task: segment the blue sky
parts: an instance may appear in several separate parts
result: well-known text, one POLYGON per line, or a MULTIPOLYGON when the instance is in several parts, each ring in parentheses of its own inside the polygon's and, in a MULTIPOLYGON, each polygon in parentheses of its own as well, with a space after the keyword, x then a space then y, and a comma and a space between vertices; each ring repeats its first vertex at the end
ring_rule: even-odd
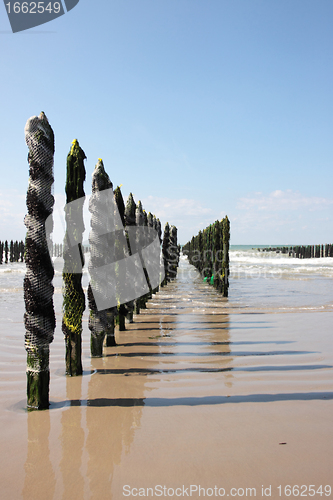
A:
POLYGON ((184 243, 201 229, 228 214, 231 221, 231 244, 306 244, 333 243, 333 29, 333 4, 331 0, 99 0, 81 0, 75 8, 56 20, 25 32, 12 34, 4 5, 0 7, 0 66, 1 110, 0 133, 0 239, 23 239, 25 235, 23 220, 28 179, 27 147, 24 138, 24 127, 28 118, 44 110, 55 133, 56 142, 54 190, 59 213, 65 202, 64 191, 66 160, 73 139, 77 138, 86 155, 86 194, 91 191, 91 175, 98 158, 102 159, 115 188, 120 183, 125 197, 131 190, 136 200, 142 199, 144 208, 179 228, 179 242, 184 243))

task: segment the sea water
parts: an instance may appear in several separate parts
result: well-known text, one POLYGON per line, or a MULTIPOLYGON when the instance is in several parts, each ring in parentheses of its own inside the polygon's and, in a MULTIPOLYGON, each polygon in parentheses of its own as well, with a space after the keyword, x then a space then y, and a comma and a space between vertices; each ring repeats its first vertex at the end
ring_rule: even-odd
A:
MULTIPOLYGON (((241 245, 243 246, 231 246, 229 254, 230 264, 229 287, 229 296, 228 300, 230 307, 238 306, 280 311, 297 310, 301 311, 312 310, 333 310, 333 257, 322 258, 300 259, 284 254, 273 251, 267 252, 259 251, 257 246, 241 245)), ((9 317, 17 312, 15 305, 23 302, 23 281, 26 269, 25 263, 9 263, 0 265, 0 309, 9 317)), ((62 274, 63 258, 55 258, 54 262, 55 274, 53 282, 56 297, 62 293, 62 274)), ((86 254, 86 260, 83 273, 82 283, 85 290, 88 286, 89 280, 88 268, 89 254, 86 254)), ((201 279, 195 268, 191 266, 189 279, 201 279)), ((60 295, 55 302, 60 304, 60 295)))
POLYGON ((274 309, 278 311, 286 311, 297 310, 301 311, 312 310, 333 310, 333 258, 321 258, 299 259, 282 253, 258 251, 257 247, 243 246, 231 246, 230 253, 230 286, 229 293, 230 301, 246 307, 254 307, 262 309, 274 309))
MULTIPOLYGON (((278 485, 328 485, 331 479, 332 423, 332 386, 333 354, 331 332, 333 313, 332 258, 300 260, 285 255, 259 252, 251 247, 230 247, 230 297, 224 297, 202 279, 200 273, 181 255, 177 279, 161 289, 127 328, 126 332, 116 332, 117 347, 105 348, 103 358, 91 358, 87 308, 83 315, 82 360, 84 373, 82 377, 65 377, 65 346, 62 331, 62 259, 55 260, 54 303, 57 324, 50 350, 50 410, 42 412, 26 412, 26 353, 24 349, 24 315, 23 283, 25 264, 11 263, 0 266, 0 447, 5 451, 0 458, 0 486, 3 497, 19 499, 123 498, 123 485, 151 487, 158 484, 174 487, 200 484, 201 487, 255 487, 259 497, 263 485, 272 486, 276 499, 278 485)), ((82 285, 87 288, 89 276, 85 267, 82 285)))

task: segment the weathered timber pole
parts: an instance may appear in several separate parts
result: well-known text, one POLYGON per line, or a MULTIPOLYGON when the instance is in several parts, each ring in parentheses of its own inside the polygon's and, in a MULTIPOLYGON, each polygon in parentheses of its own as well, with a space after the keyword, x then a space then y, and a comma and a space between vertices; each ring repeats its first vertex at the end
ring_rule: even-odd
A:
POLYGON ((82 375, 82 318, 85 307, 85 297, 82 285, 82 268, 84 265, 84 255, 82 245, 82 237, 85 229, 83 218, 83 206, 85 195, 83 186, 86 177, 86 173, 84 163, 86 156, 84 152, 80 147, 78 141, 74 140, 70 151, 67 157, 66 198, 66 205, 65 209, 66 219, 66 230, 63 255, 64 260, 63 281, 63 311, 62 330, 65 337, 66 353, 65 357, 66 361, 66 374, 72 376, 82 375))
MULTIPOLYGON (((110 216, 107 212, 105 204, 100 202, 99 195, 100 192, 108 189, 112 189, 113 186, 104 168, 103 162, 100 158, 95 167, 92 177, 92 193, 89 204, 89 210, 91 213, 91 230, 89 235, 89 239, 91 254, 89 264, 89 271, 102 266, 107 262, 107 256, 109 249, 108 240, 104 237, 110 216)), ((91 332, 91 342, 90 344, 92 357, 101 357, 103 354, 103 341, 109 326, 107 313, 107 309, 98 310, 92 289, 92 282, 88 287, 88 300, 90 312, 88 325, 91 332)), ((95 289, 105 290, 107 283, 93 283, 95 289)))
POLYGON ((222 235, 220 222, 217 220, 214 225, 213 250, 214 266, 213 270, 214 280, 214 287, 219 290, 222 283, 221 279, 222 269, 222 258, 223 254, 222 245, 222 235))
MULTIPOLYGON (((117 320, 119 327, 119 331, 125 331, 126 329, 125 318, 127 317, 132 323, 133 319, 134 301, 130 301, 129 303, 125 304, 118 304, 118 313, 117 320)), ((125 227, 130 226, 135 226, 135 213, 136 205, 132 193, 130 193, 127 200, 124 213, 123 215, 124 219, 125 227)), ((129 244, 129 240, 128 235, 125 230, 128 249, 129 255, 131 255, 129 244)), ((127 276, 119 277, 120 281, 125 281, 132 278, 126 275, 127 276)))
POLYGON ((171 279, 175 279, 177 274, 178 259, 177 236, 177 229, 173 224, 170 229, 169 246, 169 250, 168 252, 169 256, 168 271, 170 278, 171 279))
POLYGON ((24 320, 26 332, 25 337, 25 346, 27 353, 27 406, 31 409, 45 409, 49 407, 49 383, 50 379, 49 364, 49 345, 53 340, 55 325, 55 316, 53 302, 53 295, 54 289, 52 283, 54 272, 52 261, 48 250, 49 234, 52 230, 53 224, 46 225, 47 218, 52 215, 54 200, 51 191, 53 183, 54 133, 43 111, 38 117, 34 116, 27 121, 25 128, 25 139, 29 149, 28 159, 29 165, 29 185, 27 195, 27 205, 28 213, 25 217, 24 222, 27 228, 26 241, 26 272, 24 280, 24 291, 25 311, 24 320))
POLYGON ((8 261, 8 241, 6 240, 4 245, 5 257, 5 262, 7 265, 8 261))
POLYGON ((230 231, 230 223, 227 215, 223 220, 222 225, 223 247, 223 252, 222 273, 223 285, 222 292, 222 296, 227 297, 228 296, 229 280, 228 281, 229 273, 229 253, 230 231))
MULTIPOLYGON (((145 214, 140 199, 136 206, 135 217, 136 227, 145 226, 145 214)), ((140 309, 146 309, 146 303, 149 297, 149 293, 141 296, 136 299, 136 311, 140 311, 140 309)), ((142 242, 142 236, 139 229, 137 231, 136 240, 137 248, 141 250, 143 245, 142 244, 144 240, 142 242)), ((140 260, 142 265, 144 274, 149 286, 149 281, 147 271, 144 265, 142 258, 140 260)), ((147 222, 148 224, 148 219, 147 222)))
MULTIPOLYGON (((149 228, 155 229, 156 232, 158 232, 157 223, 157 220, 155 216, 150 211, 147 216, 147 224, 149 228)), ((152 290, 152 294, 153 294, 157 293, 159 289, 159 285, 152 290)), ((158 233, 159 239, 161 243, 161 241, 160 234, 158 233)))
POLYGON ((168 221, 165 225, 164 229, 162 247, 163 260, 164 264, 165 276, 163 281, 160 286, 165 286, 168 282, 170 278, 169 275, 168 271, 169 255, 169 247, 170 231, 170 227, 168 221))
MULTIPOLYGON (((118 315, 118 311, 117 306, 111 309, 113 310, 109 310, 107 314, 108 318, 108 325, 109 323, 108 330, 106 336, 106 346, 108 347, 116 345, 115 336, 115 319, 118 315)), ((123 198, 120 186, 117 186, 114 192, 115 208, 120 216, 121 222, 124 228, 125 224, 125 207, 123 198)), ((117 252, 119 244, 117 237, 114 243, 115 247, 115 251, 117 252)), ((115 214, 115 220, 117 215, 115 214)))

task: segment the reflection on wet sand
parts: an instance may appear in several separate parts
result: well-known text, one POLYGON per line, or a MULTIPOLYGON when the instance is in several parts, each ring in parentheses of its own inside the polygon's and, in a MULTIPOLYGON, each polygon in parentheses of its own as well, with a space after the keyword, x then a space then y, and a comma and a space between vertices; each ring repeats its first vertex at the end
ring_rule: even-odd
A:
MULTIPOLYGON (((82 412, 80 408, 67 407, 62 413, 61 418, 61 434, 60 438, 62 451, 62 455, 60 464, 63 486, 63 499, 70 498, 84 498, 84 482, 82 472, 82 467, 83 451, 85 439, 85 434, 82 425, 82 412)), ((81 398, 82 377, 67 377, 66 382, 66 396, 68 400, 77 398, 81 398)))
MULTIPOLYGON (((136 429, 140 427, 140 421, 143 409, 132 404, 130 408, 123 408, 119 405, 114 405, 107 407, 103 405, 89 405, 90 401, 102 400, 105 396, 113 399, 121 394, 124 399, 133 393, 132 380, 122 376, 104 377, 100 372, 100 366, 104 364, 105 360, 95 359, 91 361, 95 372, 91 377, 88 387, 88 402, 89 410, 86 414, 87 434, 86 450, 88 454, 87 476, 89 481, 89 487, 91 498, 109 498, 113 477, 115 465, 120 465, 122 453, 129 453, 136 429)), ((139 376, 135 383, 135 393, 143 398, 146 380, 139 376)))
MULTIPOLYGON (((188 263, 182 261, 177 280, 171 283, 152 298, 147 307, 124 332, 116 332, 117 346, 106 348, 104 357, 91 359, 87 327, 84 333, 84 377, 64 377, 64 347, 57 334, 51 352, 56 353, 51 376, 51 405, 49 411, 26 413, 29 435, 26 462, 16 474, 24 476, 24 488, 12 497, 26 500, 71 499, 122 499, 124 485, 152 487, 156 484, 165 484, 171 487, 193 484, 209 487, 257 487, 257 497, 262 484, 313 484, 326 484, 331 474, 332 427, 331 414, 333 395, 331 383, 333 366, 331 334, 332 314, 295 315, 269 314, 258 316, 252 311, 236 311, 228 300, 218 296, 210 286, 202 283, 200 277, 187 276, 188 263), (313 333, 320 324, 321 337, 314 340, 313 333)), ((25 431, 22 436, 25 445, 25 431)))
POLYGON ((27 415, 28 437, 28 445, 27 458, 25 464, 25 477, 22 495, 25 500, 48 498, 52 499, 54 494, 56 481, 54 471, 51 463, 50 456, 49 436, 50 434, 50 414, 47 410, 42 412, 29 412, 27 415))

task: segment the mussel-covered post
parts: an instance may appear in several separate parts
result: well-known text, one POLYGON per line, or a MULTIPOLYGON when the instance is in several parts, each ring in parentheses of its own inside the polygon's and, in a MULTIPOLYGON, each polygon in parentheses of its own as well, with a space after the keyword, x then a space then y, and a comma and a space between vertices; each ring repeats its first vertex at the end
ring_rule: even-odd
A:
POLYGON ((163 282, 162 281, 161 286, 165 286, 168 282, 170 280, 168 268, 169 260, 169 255, 170 233, 170 227, 168 221, 165 225, 164 229, 162 247, 162 252, 164 265, 165 275, 163 282))
POLYGON ((222 227, 223 249, 222 275, 222 294, 225 298, 228 296, 229 280, 229 253, 230 231, 230 223, 227 215, 222 222, 222 227))
POLYGON ((26 332, 25 337, 25 346, 27 353, 27 407, 33 409, 45 409, 49 407, 49 383, 50 379, 49 366, 49 345, 53 340, 55 325, 55 316, 53 302, 53 295, 54 289, 52 283, 54 272, 52 261, 48 249, 49 237, 53 227, 50 217, 53 211, 54 199, 51 193, 53 181, 54 133, 43 111, 38 117, 36 116, 29 119, 25 127, 25 139, 29 149, 28 159, 30 168, 29 175, 29 185, 27 195, 27 205, 28 213, 25 217, 24 222, 27 228, 26 241, 26 274, 24 280, 24 291, 25 311, 24 320, 26 332))
POLYGON ((222 236, 221 231, 220 223, 218 220, 214 223, 213 228, 213 263, 214 261, 213 276, 214 276, 213 281, 215 288, 219 290, 223 282, 221 279, 221 268, 223 259, 222 258, 223 253, 221 237, 222 236))
POLYGON ((8 246, 8 242, 6 239, 4 247, 5 251, 4 249, 5 253, 5 262, 7 265, 8 261, 8 250, 9 250, 8 246))
MULTIPOLYGON (((116 345, 115 336, 115 318, 119 314, 117 306, 108 311, 108 320, 109 324, 108 331, 106 337, 106 346, 108 347, 116 345)), ((123 227, 125 226, 125 206, 120 186, 117 186, 114 192, 115 207, 115 211, 119 214, 121 222, 123 227)), ((117 237, 114 242, 116 252, 119 251, 121 244, 117 237)), ((116 213, 115 216, 116 219, 116 213)))
MULTIPOLYGON (((89 236, 90 249, 91 253, 89 264, 90 275, 94 269, 101 267, 107 263, 109 248, 107 236, 110 218, 110 214, 107 209, 106 203, 101 202, 100 192, 110 189, 112 190, 113 186, 104 168, 103 162, 100 158, 95 167, 92 177, 92 193, 89 204, 89 210, 91 213, 91 230, 89 236)), ((98 310, 93 293, 93 288, 102 292, 106 289, 107 283, 102 282, 102 277, 100 282, 90 283, 88 287, 88 300, 90 312, 88 325, 91 332, 91 357, 101 357, 103 353, 103 343, 108 327, 108 322, 107 309, 98 310)))
MULTIPOLYGON (((160 244, 161 246, 162 242, 162 232, 161 223, 159 219, 154 215, 152 217, 152 223, 150 222, 149 215, 148 216, 148 226, 152 227, 157 232, 160 244)), ((153 293, 157 293, 159 290, 160 286, 158 285, 153 291, 153 293)), ((161 284, 162 278, 161 274, 160 277, 159 281, 161 284)))
MULTIPOLYGON (((140 255, 140 258, 145 278, 149 288, 149 292, 145 294, 137 299, 137 304, 138 302, 140 308, 146 309, 146 304, 152 296, 152 290, 150 282, 145 263, 140 255)), ((148 217, 146 213, 143 209, 140 199, 136 207, 136 227, 148 226, 148 217)), ((143 236, 139 229, 137 232, 137 241, 138 249, 142 250, 145 241, 144 232, 143 236)))
MULTIPOLYGON (((130 313, 131 318, 133 310, 138 314, 140 310, 139 304, 137 300, 134 301, 130 301, 129 305, 121 304, 118 306, 119 322, 119 330, 123 332, 126 328, 125 323, 125 317, 130 313)), ((125 223, 126 227, 136 226, 136 204, 133 197, 132 193, 130 193, 127 200, 125 210, 125 223)), ((128 276, 124 276, 124 279, 132 279, 132 277, 128 276)), ((126 237, 129 242, 128 235, 126 232, 126 237)), ((131 254, 131 250, 129 249, 129 250, 131 254)))
POLYGON ((86 158, 84 151, 80 148, 78 141, 74 140, 70 151, 67 157, 66 200, 65 215, 66 213, 66 231, 63 250, 64 265, 63 276, 63 311, 62 330, 65 336, 66 354, 66 374, 72 376, 82 375, 82 362, 81 358, 82 346, 82 316, 85 309, 85 297, 82 285, 82 268, 84 264, 84 255, 82 245, 82 238, 84 230, 83 211, 83 205, 85 197, 83 186, 86 175, 84 161, 86 158))
MULTIPOLYGON (((116 312, 117 316, 117 320, 119 327, 119 331, 125 331, 126 329, 125 320, 126 316, 129 322, 133 322, 134 301, 131 301, 125 304, 119 302, 116 312)), ((118 186, 115 191, 115 198, 117 210, 120 216, 122 227, 125 228, 126 223, 126 209, 120 187, 118 186)), ((119 257, 120 259, 120 255, 128 257, 131 253, 128 232, 125 230, 126 243, 124 248, 124 243, 121 238, 117 238, 115 243, 117 252, 120 252, 119 257)), ((127 270, 121 274, 119 268, 117 268, 117 283, 123 288, 131 278, 128 274, 127 270)), ((129 199, 135 204, 132 194, 131 193, 129 199)))
POLYGON ((177 229, 173 224, 170 229, 169 246, 169 261, 168 270, 170 278, 171 279, 177 278, 176 277, 177 273, 178 261, 178 252, 177 233, 177 229))

